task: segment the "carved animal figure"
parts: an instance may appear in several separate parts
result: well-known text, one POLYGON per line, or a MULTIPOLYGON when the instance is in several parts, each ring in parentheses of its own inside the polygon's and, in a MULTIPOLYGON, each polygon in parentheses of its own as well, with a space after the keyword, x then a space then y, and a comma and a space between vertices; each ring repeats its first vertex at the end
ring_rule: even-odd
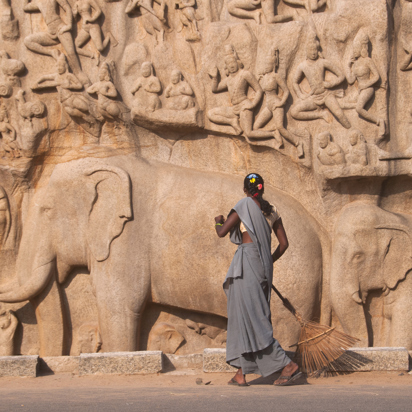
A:
MULTIPOLYGON (((383 302, 383 317, 389 325, 386 334, 386 345, 412 349, 412 319, 410 315, 412 308, 412 277, 410 272, 412 268, 411 246, 412 215, 389 212, 373 204, 354 202, 344 207, 335 225, 333 237, 331 274, 330 279, 330 291, 333 308, 345 332, 360 339, 360 346, 369 346, 371 340, 369 336, 365 314, 365 305, 369 292, 381 290, 383 302)), ((385 336, 381 336, 379 340, 384 341, 385 336)))
MULTIPOLYGON (((221 287, 235 248, 228 240, 215 237, 212 218, 222 209, 229 211, 242 195, 243 179, 235 176, 201 172, 169 165, 141 160, 133 154, 99 159, 89 158, 58 164, 48 181, 40 183, 28 209, 16 264, 16 274, 20 287, 12 287, 0 295, 0 302, 19 302, 30 300, 35 309, 39 330, 41 356, 58 356, 63 354, 64 326, 60 287, 74 268, 81 266, 89 268, 98 311, 98 320, 104 351, 132 351, 137 349, 140 319, 148 299, 159 304, 222 316, 226 316, 226 297, 221 287)), ((287 195, 268 186, 266 196, 275 202, 282 215, 290 243, 287 259, 280 260, 275 269, 275 280, 281 291, 291 298, 303 315, 308 319, 319 315, 320 290, 322 267, 322 251, 315 223, 299 204, 287 195)), ((273 300, 273 319, 277 338, 284 344, 291 345, 298 340, 300 328, 292 315, 283 308, 280 301, 273 300)))
POLYGON ((8 310, 9 311, 0 311, 0 356, 12 356, 13 354, 14 337, 17 325, 18 325, 18 320, 12 311, 8 310))

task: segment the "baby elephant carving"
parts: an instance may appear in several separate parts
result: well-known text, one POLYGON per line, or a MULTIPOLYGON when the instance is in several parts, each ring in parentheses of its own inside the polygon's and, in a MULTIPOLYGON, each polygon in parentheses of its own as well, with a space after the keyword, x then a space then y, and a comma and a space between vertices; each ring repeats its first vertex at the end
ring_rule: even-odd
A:
POLYGON ((4 311, 0 311, 0 356, 13 356, 13 349, 14 337, 16 329, 18 324, 18 320, 14 314, 11 310, 6 310, 8 311, 2 310, 4 311))

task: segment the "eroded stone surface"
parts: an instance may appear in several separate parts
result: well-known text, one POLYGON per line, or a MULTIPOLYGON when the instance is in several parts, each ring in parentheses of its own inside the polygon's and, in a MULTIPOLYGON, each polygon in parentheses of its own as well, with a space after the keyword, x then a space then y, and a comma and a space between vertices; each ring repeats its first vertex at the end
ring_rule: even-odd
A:
POLYGON ((36 377, 38 369, 38 363, 39 357, 36 355, 32 356, 0 356, 0 377, 18 376, 23 377, 36 377))
POLYGON ((79 375, 104 374, 132 374, 153 373, 162 372, 162 352, 158 351, 143 351, 141 352, 123 352, 113 353, 81 354, 79 364, 79 375))

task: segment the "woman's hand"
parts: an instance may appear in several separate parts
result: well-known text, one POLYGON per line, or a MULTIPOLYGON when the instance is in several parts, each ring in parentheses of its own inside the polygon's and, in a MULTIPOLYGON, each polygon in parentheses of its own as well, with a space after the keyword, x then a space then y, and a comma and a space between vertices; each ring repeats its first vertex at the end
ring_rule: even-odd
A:
POLYGON ((218 224, 222 224, 226 221, 225 220, 223 215, 218 215, 220 216, 215 217, 215 223, 218 224))

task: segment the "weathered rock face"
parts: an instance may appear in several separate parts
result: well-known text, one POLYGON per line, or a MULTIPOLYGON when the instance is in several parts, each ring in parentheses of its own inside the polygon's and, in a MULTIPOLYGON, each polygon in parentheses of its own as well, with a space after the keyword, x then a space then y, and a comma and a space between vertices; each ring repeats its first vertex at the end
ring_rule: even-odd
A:
MULTIPOLYGON (((259 0, 14 0, 1 5, 0 78, 0 312, 18 317, 7 337, 7 354, 55 356, 101 351, 160 350, 182 354, 202 351, 206 347, 225 347, 226 299, 221 286, 235 249, 229 240, 216 238, 213 217, 228 212, 243 195, 243 176, 254 170, 266 178, 265 196, 279 209, 291 246, 275 267, 275 284, 305 317, 332 324, 360 338, 363 346, 412 346, 412 321, 408 321, 412 291, 411 262, 412 132, 411 107, 412 85, 412 1, 367 0, 259 0)), ((272 304, 275 335, 284 347, 298 342, 299 325, 274 296, 272 304)))

